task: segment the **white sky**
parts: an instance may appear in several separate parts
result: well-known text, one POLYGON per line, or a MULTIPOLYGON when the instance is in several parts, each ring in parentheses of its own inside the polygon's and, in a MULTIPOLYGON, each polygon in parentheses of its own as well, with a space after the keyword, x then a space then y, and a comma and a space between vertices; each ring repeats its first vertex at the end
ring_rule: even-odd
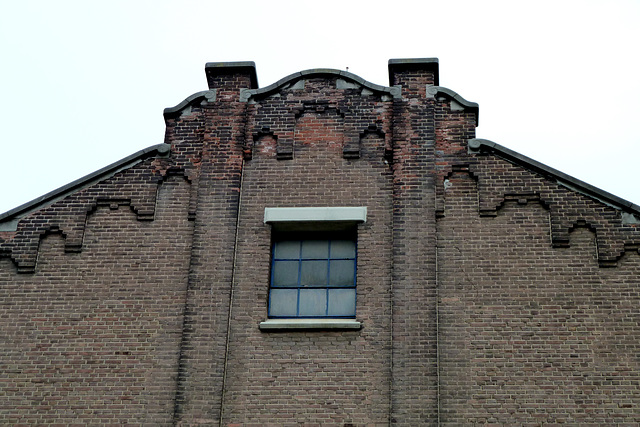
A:
POLYGON ((391 58, 439 57, 440 83, 481 106, 477 137, 489 139, 625 199, 640 205, 638 178, 640 101, 640 0, 567 1, 563 0, 527 2, 507 1, 305 1, 117 1, 21 0, 0 3, 0 183, 0 214, 144 148, 164 142, 163 108, 174 106, 193 93, 207 88, 204 70, 206 61, 255 61, 260 88, 299 70, 320 67, 346 69, 376 84, 388 85, 387 61, 391 58))

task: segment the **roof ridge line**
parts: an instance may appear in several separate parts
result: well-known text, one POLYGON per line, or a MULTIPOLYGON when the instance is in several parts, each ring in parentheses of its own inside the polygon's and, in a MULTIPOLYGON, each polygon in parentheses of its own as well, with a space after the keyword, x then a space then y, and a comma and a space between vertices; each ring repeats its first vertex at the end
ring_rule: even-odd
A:
POLYGON ((169 155, 171 144, 161 143, 143 149, 87 175, 71 182, 8 211, 4 213, 0 214, 0 224, 4 222, 14 221, 41 207, 52 203, 82 187, 86 187, 96 182, 101 181, 114 175, 118 172, 134 165, 147 158, 157 154, 161 156, 165 156, 169 155))
POLYGON ((556 180, 559 184, 594 198, 606 204, 618 209, 623 210, 638 216, 637 219, 640 220, 640 206, 613 194, 592 185, 528 157, 487 139, 475 138, 468 140, 468 150, 473 153, 484 152, 493 152, 511 161, 526 167, 547 177, 551 177, 556 180))

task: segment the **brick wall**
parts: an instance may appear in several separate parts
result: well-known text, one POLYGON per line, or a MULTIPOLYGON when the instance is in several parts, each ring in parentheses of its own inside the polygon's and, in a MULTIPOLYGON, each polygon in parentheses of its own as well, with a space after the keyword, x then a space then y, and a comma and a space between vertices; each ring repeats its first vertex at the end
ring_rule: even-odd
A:
POLYGON ((206 64, 207 89, 166 110, 166 145, 152 147, 9 217, 0 217, 0 397, 0 422, 8 424, 300 425, 380 425, 596 423, 640 423, 639 335, 640 209, 500 147, 474 140, 479 106, 438 85, 437 60, 390 60, 390 87, 376 86, 346 72, 317 69, 294 74, 259 90, 253 63, 206 64), (259 324, 267 319, 272 231, 263 221, 265 207, 324 207, 367 206, 367 221, 357 225, 357 330, 265 331, 259 324), (6 225, 16 218, 16 230, 6 225))
POLYGON ((551 243, 550 211, 538 201, 508 199, 497 211, 495 217, 479 217, 477 181, 466 171, 449 176, 446 194, 445 215, 438 220, 438 248, 441 421, 452 424, 483 423, 515 424, 568 423, 574 424, 595 423, 600 425, 620 423, 636 424, 640 419, 639 398, 640 367, 638 361, 640 322, 638 279, 640 271, 640 257, 631 251, 619 259, 617 268, 602 268, 598 266, 596 236, 590 226, 577 226, 569 234, 568 247, 554 248, 551 243))
POLYGON ((400 69, 391 67, 390 79, 393 84, 402 86, 402 98, 394 100, 393 133, 394 190, 393 199, 393 279, 392 286, 393 308, 393 340, 392 423, 400 425, 415 425, 435 423, 437 419, 436 310, 436 283, 434 163, 427 160, 434 157, 435 141, 434 100, 426 97, 426 88, 435 84, 437 74, 433 70, 410 67, 400 69))
POLYGON ((186 129, 195 128, 202 130, 202 138, 198 141, 201 152, 196 163, 198 186, 194 204, 194 239, 191 254, 187 297, 185 308, 174 422, 187 425, 194 423, 215 424, 219 422, 224 376, 229 310, 234 268, 234 259, 240 183, 243 158, 241 137, 244 127, 244 104, 238 102, 239 91, 250 84, 250 75, 246 69, 207 67, 207 73, 210 89, 216 91, 216 102, 206 103, 198 114, 199 120, 193 120, 183 113, 177 123, 186 129))
POLYGON ((64 424, 168 424, 171 420, 176 387, 176 377, 192 228, 187 219, 188 183, 181 177, 173 177, 160 186, 154 221, 139 221, 129 205, 100 205, 87 217, 82 252, 65 252, 65 238, 60 231, 49 232, 40 240, 36 273, 16 274, 16 267, 9 258, 0 258, 0 301, 2 326, 0 398, 0 423, 9 425, 64 424))
POLYGON ((306 79, 303 89, 285 90, 254 103, 248 122, 254 136, 251 160, 246 161, 244 170, 233 298, 224 401, 224 424, 284 425, 315 424, 339 425, 389 424, 390 345, 391 169, 385 161, 385 134, 366 131, 377 124, 386 125, 389 103, 381 102, 378 96, 363 100, 355 89, 350 92, 336 89, 336 77, 306 79), (329 332, 325 331, 261 332, 257 325, 266 319, 270 263, 271 229, 263 221, 265 207, 302 207, 306 206, 367 206, 368 221, 358 227, 357 319, 365 325, 361 331, 329 332), (349 134, 345 130, 349 121, 360 123, 356 142, 358 158, 345 158, 344 146, 349 134), (290 153, 285 159, 277 159, 286 149, 290 153))

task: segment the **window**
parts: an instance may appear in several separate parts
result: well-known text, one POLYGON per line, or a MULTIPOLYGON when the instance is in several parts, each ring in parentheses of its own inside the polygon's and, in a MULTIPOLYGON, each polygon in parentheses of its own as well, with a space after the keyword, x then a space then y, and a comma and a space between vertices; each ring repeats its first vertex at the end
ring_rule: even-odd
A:
POLYGON ((361 329, 361 324, 356 319, 357 224, 366 222, 367 207, 306 207, 302 208, 265 208, 264 222, 272 227, 271 265, 269 282, 268 319, 260 323, 260 330, 316 329, 361 329))
POLYGON ((355 229, 342 231, 306 233, 296 232, 282 232, 275 235, 272 252, 271 282, 269 296, 269 317, 311 318, 328 317, 355 317, 356 299, 356 248, 355 229))

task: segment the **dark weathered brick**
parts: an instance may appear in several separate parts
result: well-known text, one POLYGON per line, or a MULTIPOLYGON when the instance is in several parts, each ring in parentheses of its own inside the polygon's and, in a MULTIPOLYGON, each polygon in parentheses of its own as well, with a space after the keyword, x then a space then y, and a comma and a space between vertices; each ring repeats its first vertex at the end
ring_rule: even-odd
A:
POLYGON ((266 89, 258 89, 253 63, 209 63, 206 68, 208 89, 165 111, 165 143, 100 176, 0 220, 0 320, 2 324, 0 355, 0 424, 285 425, 411 425, 487 423, 517 425, 552 423, 636 424, 640 422, 640 286, 640 209, 505 149, 474 140, 478 106, 439 86, 435 59, 390 61, 390 87, 377 86, 344 72, 323 69, 295 74, 266 89), (272 236, 263 219, 265 207, 325 207, 330 206, 367 206, 367 222, 358 225, 357 314, 362 330, 265 332, 258 327, 267 317, 272 236), (15 231, 6 224, 19 218, 15 231))

